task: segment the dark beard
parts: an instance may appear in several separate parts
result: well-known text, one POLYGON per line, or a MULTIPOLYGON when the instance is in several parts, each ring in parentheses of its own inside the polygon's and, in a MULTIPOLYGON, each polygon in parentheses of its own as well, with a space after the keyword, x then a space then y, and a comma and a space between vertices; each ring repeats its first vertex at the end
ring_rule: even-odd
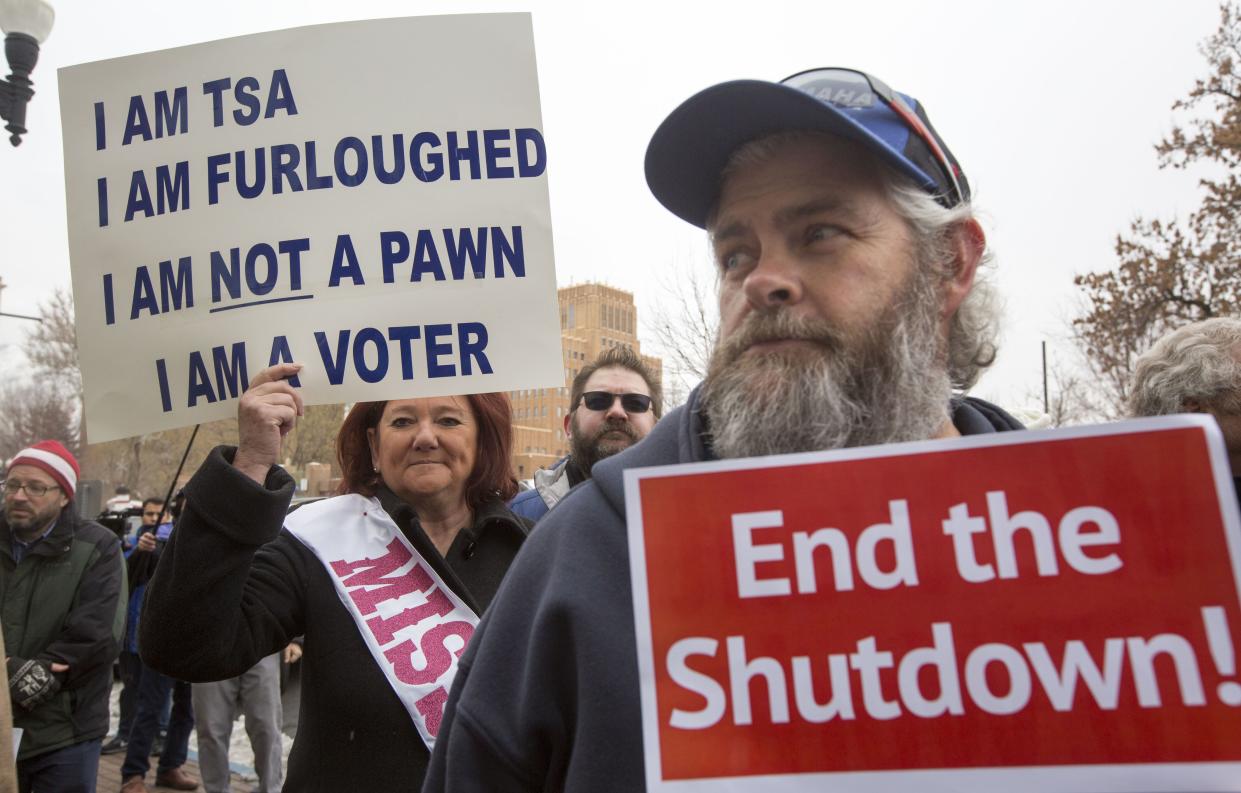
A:
POLYGON ((6 506, 4 510, 5 520, 10 530, 17 539, 27 542, 40 536, 59 515, 60 510, 34 510, 26 516, 16 518, 10 514, 10 509, 6 506))
POLYGON ((594 464, 631 446, 639 440, 637 433, 629 422, 616 419, 607 419, 601 427, 589 437, 583 437, 574 415, 571 425, 572 432, 570 441, 572 458, 579 466, 584 475, 588 477, 594 464), (628 437, 629 443, 622 446, 613 446, 614 441, 605 441, 602 436, 612 432, 620 432, 628 437))
POLYGON ((943 358, 936 289, 932 277, 919 267, 890 305, 858 338, 849 338, 824 321, 796 318, 780 308, 752 313, 730 338, 718 340, 702 390, 713 449, 722 458, 750 457, 927 439, 937 433, 946 419, 951 388, 943 358), (757 342, 799 338, 814 342, 814 346, 746 356, 744 351, 757 342))

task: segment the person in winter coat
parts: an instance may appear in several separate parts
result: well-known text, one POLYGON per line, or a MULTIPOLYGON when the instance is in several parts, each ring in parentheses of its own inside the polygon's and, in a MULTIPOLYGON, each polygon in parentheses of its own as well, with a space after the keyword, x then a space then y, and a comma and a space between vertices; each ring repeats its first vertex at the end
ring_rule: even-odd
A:
POLYGON ((118 536, 97 523, 78 519, 73 501, 79 472, 77 461, 61 443, 48 440, 19 451, 11 460, 3 481, 4 507, 0 527, 0 609, 14 726, 23 731, 16 759, 20 790, 32 793, 78 793, 95 790, 102 739, 108 730, 112 664, 118 656, 125 620, 125 571, 118 536))
MULTIPOLYGON (((539 523, 461 661, 424 791, 627 791, 643 791, 645 762, 623 471, 633 468, 942 438, 1020 428, 1013 418, 993 405, 961 396, 994 357, 988 292, 974 277, 987 257, 983 231, 974 216, 966 178, 914 99, 893 93, 871 76, 849 70, 818 68, 776 83, 748 80, 717 85, 686 101, 659 126, 647 150, 647 182, 665 207, 708 232, 718 274, 720 329, 705 381, 641 443, 594 466, 591 480, 575 489, 539 523)), ((704 564, 717 563, 717 545, 703 537, 704 564)))
POLYGON ((186 487, 187 505, 149 588, 139 635, 143 662, 165 673, 197 683, 236 677, 304 633, 300 723, 288 764, 284 791, 417 791, 421 784, 459 656, 527 535, 528 525, 504 507, 518 487, 511 471, 511 407, 505 394, 489 394, 359 403, 350 410, 337 438, 343 495, 301 506, 285 516, 295 483, 278 465, 281 439, 301 412, 301 399, 288 380, 300 367, 283 363, 258 374, 239 403, 240 441, 237 448, 217 447, 186 487))

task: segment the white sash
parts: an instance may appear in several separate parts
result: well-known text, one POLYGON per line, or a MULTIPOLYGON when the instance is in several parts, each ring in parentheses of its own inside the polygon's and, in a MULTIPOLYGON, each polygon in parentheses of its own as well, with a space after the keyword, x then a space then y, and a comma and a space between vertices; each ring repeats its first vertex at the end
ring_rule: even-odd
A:
POLYGON ((428 748, 433 748, 459 657, 477 625, 478 617, 440 578, 408 541, 377 499, 350 494, 308 504, 288 515, 284 526, 319 558, 329 573, 341 601, 352 616, 370 652, 410 716, 428 748))

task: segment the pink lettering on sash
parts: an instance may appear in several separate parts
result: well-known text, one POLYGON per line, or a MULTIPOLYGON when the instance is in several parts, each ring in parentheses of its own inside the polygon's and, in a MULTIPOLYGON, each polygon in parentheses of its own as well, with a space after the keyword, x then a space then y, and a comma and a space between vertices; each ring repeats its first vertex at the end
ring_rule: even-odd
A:
POLYGON ((323 561, 342 603, 358 627, 371 655, 405 708, 427 747, 432 748, 441 724, 457 662, 478 621, 477 615, 448 587, 403 536, 376 499, 350 494, 308 505, 287 516, 285 527, 323 561))
POLYGON ((415 607, 408 608, 386 619, 378 615, 367 620, 366 625, 381 646, 390 643, 395 638, 394 634, 403 628, 414 625, 433 615, 443 616, 449 614, 455 606, 438 586, 429 593, 427 602, 415 607))
POLYGON ((474 630, 474 626, 464 621, 444 622, 427 631, 421 638, 421 648, 408 639, 384 652, 398 680, 412 686, 432 684, 451 666, 454 656, 459 657, 474 630), (462 641, 462 649, 452 653, 443 644, 448 636, 458 636, 462 641), (414 667, 412 657, 420 648, 425 659, 425 665, 421 670, 414 667))
POLYGON ((448 691, 441 685, 431 692, 420 698, 415 704, 416 709, 423 718, 427 729, 433 737, 437 737, 448 697, 448 691))
POLYGON ((434 582, 420 564, 408 572, 394 577, 389 577, 391 573, 408 564, 413 557, 405 545, 397 538, 387 545, 383 556, 352 561, 335 561, 330 563, 331 570, 340 578, 350 597, 364 616, 376 611, 377 604, 429 588, 434 582), (361 589, 367 586, 377 587, 369 590, 361 589))

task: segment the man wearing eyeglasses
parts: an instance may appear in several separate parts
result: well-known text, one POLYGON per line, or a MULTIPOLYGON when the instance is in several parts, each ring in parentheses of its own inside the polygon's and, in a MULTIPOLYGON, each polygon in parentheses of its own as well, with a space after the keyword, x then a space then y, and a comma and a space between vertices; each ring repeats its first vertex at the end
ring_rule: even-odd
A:
POLYGON ((16 757, 21 791, 60 793, 94 792, 102 737, 107 733, 111 667, 118 654, 125 616, 123 563, 119 539, 110 529, 76 517, 73 500, 80 467, 71 453, 57 441, 42 441, 20 451, 10 462, 2 486, 4 501, 0 537, 0 609, 14 726, 24 730, 16 757))
POLYGON ((572 452, 549 469, 536 472, 534 478, 535 488, 518 494, 508 505, 513 512, 536 522, 574 486, 590 478, 595 463, 627 449, 649 433, 659 417, 662 394, 660 384, 640 357, 627 347, 612 347, 578 372, 570 389, 570 411, 564 418, 564 430, 572 452))
MULTIPOLYGON (((424 791, 549 790, 574 791, 641 791, 644 786, 643 740, 622 473, 627 468, 830 449, 1020 429, 1019 423, 998 407, 963 395, 994 357, 992 300, 979 272, 990 258, 964 173, 915 99, 893 91, 872 76, 848 69, 814 69, 776 83, 749 79, 712 86, 685 101, 657 128, 646 154, 646 178, 656 198, 675 215, 707 231, 717 271, 721 326, 705 381, 639 445, 594 467, 592 479, 546 517, 527 542, 460 662, 424 791)), ((718 563, 718 546, 704 542, 704 564, 718 563)))

